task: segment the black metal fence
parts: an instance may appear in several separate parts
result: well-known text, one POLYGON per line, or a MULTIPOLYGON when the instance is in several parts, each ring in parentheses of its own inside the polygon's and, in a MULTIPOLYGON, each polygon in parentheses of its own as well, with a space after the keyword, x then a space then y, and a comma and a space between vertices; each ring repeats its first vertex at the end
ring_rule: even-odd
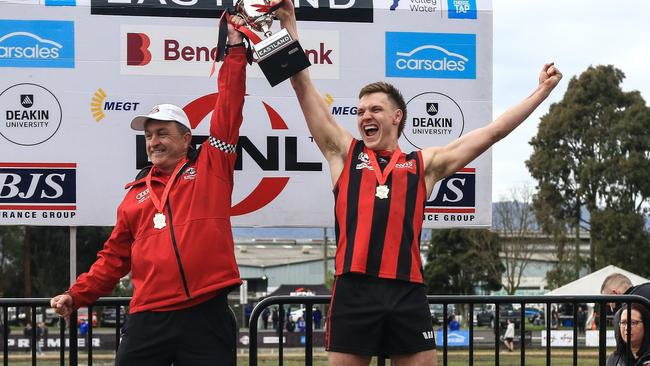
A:
MULTIPOLYGON (((518 314, 520 357, 520 365, 526 365, 527 342, 526 335, 527 320, 524 310, 527 304, 543 304, 545 308, 544 317, 546 344, 543 348, 545 352, 546 365, 551 366, 552 347, 551 342, 552 306, 559 304, 572 304, 573 314, 566 315, 572 326, 572 364, 576 366, 578 362, 578 305, 588 303, 595 303, 599 309, 606 309, 608 302, 627 303, 627 318, 631 316, 630 303, 638 303, 650 311, 650 301, 637 295, 624 295, 622 296, 429 296, 429 304, 441 304, 443 309, 442 319, 448 319, 451 306, 460 305, 467 307, 468 343, 466 347, 468 355, 468 366, 474 366, 475 344, 474 340, 475 328, 473 320, 477 305, 493 304, 495 309, 494 314, 494 366, 500 366, 500 338, 502 323, 500 307, 509 304, 517 304, 520 309, 518 314)), ((277 305, 279 312, 278 323, 277 364, 282 366, 284 362, 284 320, 286 322, 285 305, 304 305, 304 319, 306 323, 304 338, 304 353, 305 365, 313 365, 314 348, 313 341, 313 306, 329 304, 330 296, 274 296, 262 300, 254 308, 250 316, 249 331, 249 366, 258 366, 258 336, 259 320, 265 308, 277 305)), ((18 307, 29 309, 29 319, 22 319, 35 325, 29 336, 29 345, 28 350, 31 354, 31 364, 36 366, 38 362, 36 342, 38 342, 36 328, 37 320, 45 320, 46 315, 45 308, 49 306, 49 299, 32 298, 16 299, 0 299, 2 346, 4 366, 9 364, 10 341, 8 323, 12 322, 12 316, 18 316, 18 307), (15 311, 10 314, 10 308, 15 311)), ((84 350, 80 352, 80 341, 77 324, 77 313, 73 313, 69 320, 70 327, 63 319, 58 320, 59 328, 57 347, 60 365, 78 366, 79 355, 85 354, 89 366, 93 365, 94 352, 95 345, 91 342, 84 343, 84 350)), ((101 298, 87 310, 88 321, 92 322, 93 311, 97 306, 113 307, 115 311, 115 331, 111 343, 116 351, 119 344, 121 324, 125 321, 121 316, 120 307, 128 305, 130 298, 101 298)), ((608 318, 607 311, 600 311, 598 316, 598 365, 605 366, 607 356, 606 337, 608 318)), ((448 329, 443 320, 442 337, 438 341, 438 352, 442 354, 442 366, 448 366, 448 329)), ((83 339, 93 340, 93 328, 91 325, 83 339)), ((631 332, 627 332, 627 344, 630 344, 631 332)), ((380 358, 377 365, 385 365, 385 360, 380 358)))

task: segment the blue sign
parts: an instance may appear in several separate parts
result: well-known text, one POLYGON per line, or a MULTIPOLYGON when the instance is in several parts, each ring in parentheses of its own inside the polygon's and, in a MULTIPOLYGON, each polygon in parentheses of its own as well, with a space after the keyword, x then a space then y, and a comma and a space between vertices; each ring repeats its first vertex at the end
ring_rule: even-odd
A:
POLYGON ((453 19, 477 19, 476 0, 448 0, 448 18, 453 19))
MULTIPOLYGON (((463 330, 457 331, 447 331, 447 343, 448 347, 469 346, 469 331, 463 330)), ((443 344, 443 332, 441 329, 437 331, 437 339, 436 343, 440 346, 444 345, 443 344)))
POLYGON ((460 171, 442 180, 440 184, 439 189, 432 200, 426 203, 426 207, 444 207, 448 208, 459 207, 475 207, 476 176, 474 171, 460 171))
POLYGON ((469 79, 476 79, 476 34, 423 33, 401 32, 386 32, 386 77, 426 78, 469 79))
POLYGON ((75 68, 74 31, 74 22, 70 21, 26 20, 0 20, 0 67, 49 68, 75 68))
POLYGON ((43 163, 42 167, 37 164, 23 163, 0 163, 0 205, 22 204, 24 209, 47 209, 51 206, 56 207, 63 204, 76 204, 76 168, 74 163, 69 164, 43 163))
POLYGON ((76 6, 76 0, 45 0, 45 5, 48 6, 76 6))

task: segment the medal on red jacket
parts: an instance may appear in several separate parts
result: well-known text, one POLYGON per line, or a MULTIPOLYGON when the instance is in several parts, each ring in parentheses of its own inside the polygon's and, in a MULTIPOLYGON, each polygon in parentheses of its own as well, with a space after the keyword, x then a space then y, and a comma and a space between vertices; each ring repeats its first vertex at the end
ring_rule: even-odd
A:
POLYGON ((151 200, 157 212, 154 214, 153 221, 153 225, 154 229, 162 229, 167 226, 166 217, 163 211, 171 189, 180 170, 186 162, 186 159, 182 159, 177 165, 170 178, 165 186, 162 197, 159 199, 152 187, 151 183, 153 168, 147 173, 146 182, 147 188, 149 189, 151 200))
POLYGON ((375 175, 379 184, 376 188, 375 196, 380 199, 387 199, 390 191, 389 187, 385 184, 389 176, 396 164, 401 154, 401 150, 398 146, 394 152, 393 152, 390 160, 388 164, 382 172, 377 160, 375 151, 369 150, 368 156, 375 175))

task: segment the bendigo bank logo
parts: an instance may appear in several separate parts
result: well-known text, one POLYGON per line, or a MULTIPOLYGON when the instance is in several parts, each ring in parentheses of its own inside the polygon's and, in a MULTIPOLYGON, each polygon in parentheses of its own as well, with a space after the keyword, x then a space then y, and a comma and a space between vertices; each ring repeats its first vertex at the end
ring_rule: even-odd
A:
POLYGON ((134 66, 141 66, 146 65, 150 62, 152 57, 150 50, 149 52, 150 41, 149 37, 143 33, 127 33, 127 65, 134 66))
MULTIPOLYGON (((237 156, 235 164, 235 171, 243 170, 242 160, 244 153, 264 172, 322 172, 323 167, 321 162, 300 161, 297 136, 279 136, 267 135, 266 140, 266 151, 262 151, 248 136, 240 135, 236 150, 237 156), (284 161, 281 162, 280 156, 284 156, 284 161)), ((237 204, 233 205, 231 212, 232 217, 253 212, 262 208, 271 202, 283 192, 291 177, 274 176, 264 176, 253 190, 237 204)), ((188 104, 183 108, 188 116, 192 128, 196 128, 201 121, 213 111, 217 96, 217 92, 196 99, 188 104)), ((288 126, 280 115, 273 107, 262 101, 263 106, 268 116, 271 129, 278 131, 288 131, 288 126)), ((140 169, 148 164, 145 146, 145 140, 143 135, 136 135, 136 168, 140 169)), ((201 145, 209 136, 193 135, 191 143, 195 146, 201 145)))
POLYGON ((434 187, 430 199, 425 205, 425 220, 436 221, 473 221, 475 214, 476 168, 463 168, 454 174, 438 182, 434 187))
MULTIPOLYGON (((217 49, 215 45, 217 41, 215 31, 209 27, 191 27, 185 26, 167 27, 152 25, 145 26, 121 25, 121 61, 120 65, 122 74, 141 75, 206 76, 210 67, 216 58, 217 49)), ((314 30, 306 30, 301 33, 301 43, 309 60, 313 66, 311 70, 312 77, 319 79, 339 79, 339 56, 340 52, 338 31, 314 30)), ((248 74, 253 77, 264 77, 258 68, 254 66, 248 74)))
POLYGON ((385 37, 386 45, 386 77, 432 78, 465 79, 476 79, 476 34, 417 33, 405 32, 387 32, 385 37))
POLYGON ((30 210, 53 211, 76 210, 76 163, 6 163, 0 163, 0 211, 7 210, 30 210))
MULTIPOLYGON (((142 0, 91 0, 91 14, 106 15, 149 16, 174 17, 205 18, 219 18, 225 9, 234 7, 234 0, 151 0, 146 2, 142 0)), ((373 23, 373 0, 293 0, 297 20, 306 21, 352 22, 373 23)))

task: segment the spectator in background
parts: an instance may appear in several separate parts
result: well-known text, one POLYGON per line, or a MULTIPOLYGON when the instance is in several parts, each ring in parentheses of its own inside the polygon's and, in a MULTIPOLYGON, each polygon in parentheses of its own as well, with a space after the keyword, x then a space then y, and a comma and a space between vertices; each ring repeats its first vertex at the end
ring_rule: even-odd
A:
POLYGON ((507 348, 509 352, 513 352, 514 348, 514 347, 515 326, 511 319, 507 319, 507 325, 506 330, 504 336, 504 341, 503 341, 507 348))
POLYGON ((273 329, 277 330, 278 328, 279 317, 279 313, 277 307, 274 307, 271 312, 271 316, 273 329))
POLYGON ((264 330, 268 329, 268 325, 270 317, 270 315, 271 315, 268 307, 262 311, 262 312, 261 316, 264 330))
POLYGON ((643 306, 633 303, 631 309, 631 317, 628 321, 627 308, 626 304, 614 315, 615 327, 615 336, 617 344, 616 349, 609 357, 606 364, 608 366, 625 366, 644 365, 648 363, 642 360, 650 360, 649 353, 650 349, 649 345, 650 339, 649 335, 650 329, 650 314, 643 306), (630 345, 627 344, 628 328, 630 331, 630 345), (627 363, 629 357, 631 363, 627 363))
POLYGON ((551 316, 551 327, 552 329, 556 329, 559 327, 560 323, 559 314, 558 314, 556 305, 552 305, 551 316))
POLYGON ((297 327, 299 332, 301 333, 305 333, 306 329, 306 323, 303 317, 300 317, 297 322, 297 327))
POLYGON ((455 315, 453 315, 453 314, 449 316, 448 326, 450 331, 458 331, 460 327, 460 325, 458 321, 456 320, 455 315))
POLYGON ((38 327, 36 329, 36 343, 37 353, 40 355, 44 354, 43 350, 43 346, 46 344, 47 340, 48 333, 48 329, 46 325, 46 324, 42 321, 38 323, 38 327))
POLYGON ((585 332, 587 316, 587 310, 582 306, 578 306, 578 310, 577 319, 578 324, 577 324, 579 332, 583 333, 585 332))
POLYGON ((315 329, 319 329, 321 328, 322 314, 319 308, 317 306, 312 313, 313 317, 313 320, 315 329))
POLYGON ((87 320, 83 320, 79 325, 79 335, 83 335, 84 336, 88 334, 89 323, 87 320))
MULTIPOLYGON (((626 276, 620 273, 613 273, 606 277, 601 286, 601 295, 638 295, 650 300, 650 282, 644 283, 633 287, 631 280, 626 276)), ((608 303, 613 312, 617 311, 620 307, 620 303, 608 303)))
MULTIPOLYGON (((32 324, 29 322, 27 322, 23 330, 23 334, 25 338, 29 339, 31 343, 31 339, 33 331, 32 324)), ((28 348, 27 351, 29 350, 28 348)))

